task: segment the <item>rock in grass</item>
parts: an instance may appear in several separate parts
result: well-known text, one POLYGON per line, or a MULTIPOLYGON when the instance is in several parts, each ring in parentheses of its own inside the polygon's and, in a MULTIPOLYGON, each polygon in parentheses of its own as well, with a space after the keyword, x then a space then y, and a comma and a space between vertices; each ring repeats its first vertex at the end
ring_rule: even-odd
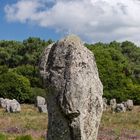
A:
POLYGON ((0 107, 3 107, 4 98, 0 98, 0 107))
POLYGON ((131 111, 132 110, 134 105, 133 104, 133 100, 129 100, 131 99, 127 100, 127 110, 131 111))
POLYGON ((111 111, 114 112, 115 112, 116 106, 117 104, 116 99, 111 99, 110 102, 111 111))
POLYGON ((46 103, 46 101, 44 97, 38 96, 37 95, 36 101, 36 105, 37 107, 43 105, 47 104, 46 103))
POLYGON ((47 107, 46 103, 45 105, 42 105, 38 106, 38 109, 40 113, 48 113, 47 107))
POLYGON ((14 99, 13 100, 0 98, 0 104, 2 108, 5 108, 5 111, 10 113, 14 113, 19 112, 21 111, 21 107, 18 101, 14 99))
POLYGON ((101 82, 99 78, 98 71, 93 53, 88 50, 83 44, 77 36, 71 35, 53 44, 49 50, 50 51, 45 51, 41 61, 40 72, 43 77, 44 81, 46 87, 49 87, 50 91, 47 95, 48 114, 49 120, 47 140, 96 140, 101 117, 103 108, 102 93, 103 95, 103 87, 101 82))
POLYGON ((21 107, 18 101, 14 99, 13 100, 9 100, 7 103, 6 108, 6 112, 12 113, 16 113, 21 111, 21 107))
POLYGON ((107 103, 107 99, 105 98, 103 98, 103 110, 106 111, 108 106, 107 103))
POLYGON ((45 98, 40 96, 37 96, 36 101, 37 102, 36 105, 40 113, 47 113, 48 111, 47 110, 47 106, 45 98))
POLYGON ((133 100, 128 99, 125 103, 124 101, 123 103, 126 108, 126 110, 131 111, 132 110, 134 105, 133 104, 133 100))
POLYGON ((1 98, 0 99, 0 104, 2 108, 6 108, 7 104, 10 100, 6 98, 7 99, 1 98))
POLYGON ((117 104, 115 110, 117 112, 126 112, 126 108, 123 103, 119 103, 121 104, 117 104))

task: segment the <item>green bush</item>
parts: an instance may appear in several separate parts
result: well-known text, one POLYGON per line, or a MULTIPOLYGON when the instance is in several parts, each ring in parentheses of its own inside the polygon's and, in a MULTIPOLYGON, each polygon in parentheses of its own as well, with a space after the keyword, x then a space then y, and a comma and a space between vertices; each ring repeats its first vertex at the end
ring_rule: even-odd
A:
POLYGON ((22 103, 25 102, 29 102, 31 97, 31 91, 30 84, 29 80, 25 77, 12 72, 9 72, 5 73, 1 75, 0 76, 0 97, 12 99, 14 99, 12 98, 16 99, 22 103))
MULTIPOLYGON (((0 41, 0 96, 10 98, 15 98, 23 102, 30 102, 28 103, 34 102, 35 97, 38 95, 43 95, 47 94, 43 90, 42 82, 39 77, 39 70, 38 66, 44 49, 48 44, 52 43, 52 40, 45 41, 38 38, 30 37, 22 42, 12 41, 0 41), (9 76, 12 75, 6 72, 11 71, 18 73, 13 76, 9 76), (33 90, 31 92, 30 86, 33 90)), ((127 41, 119 43, 119 42, 114 41, 110 43, 101 43, 101 42, 94 44, 84 44, 94 53, 96 60, 97 66, 99 71, 99 75, 104 87, 104 96, 109 99, 116 98, 118 102, 129 99, 133 99, 135 104, 140 104, 140 47, 137 47, 134 43, 127 41)))
POLYGON ((14 140, 32 140, 34 139, 30 136, 32 135, 26 135, 24 136, 19 136, 14 140))
POLYGON ((24 76, 29 79, 30 83, 31 83, 31 87, 41 87, 41 81, 39 77, 39 71, 38 67, 36 67, 28 64, 26 65, 22 65, 17 67, 13 69, 13 71, 20 75, 24 76))
POLYGON ((121 102, 127 100, 127 99, 131 99, 133 100, 135 104, 140 104, 140 85, 139 81, 140 77, 139 78, 140 72, 140 49, 136 47, 133 43, 129 42, 118 43, 114 41, 109 44, 98 43, 91 45, 85 45, 94 53, 96 60, 97 66, 99 71, 99 75, 104 87, 104 97, 105 97, 109 100, 113 98, 117 98, 117 102, 121 102))

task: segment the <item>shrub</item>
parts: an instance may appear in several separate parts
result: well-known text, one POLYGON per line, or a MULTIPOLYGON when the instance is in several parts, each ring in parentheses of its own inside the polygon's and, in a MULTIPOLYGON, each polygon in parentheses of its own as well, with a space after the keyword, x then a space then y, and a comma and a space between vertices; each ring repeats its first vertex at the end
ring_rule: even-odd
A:
POLYGON ((12 98, 16 99, 22 103, 25 102, 29 102, 29 101, 31 97, 31 91, 30 84, 29 80, 25 77, 12 72, 9 72, 5 73, 1 75, 0 76, 0 96, 4 98, 14 99, 12 98))
POLYGON ((41 87, 41 82, 39 78, 39 71, 38 67, 33 66, 28 64, 29 65, 22 65, 17 67, 13 69, 13 71, 20 75, 24 76, 29 79, 30 83, 31 83, 31 87, 41 87))

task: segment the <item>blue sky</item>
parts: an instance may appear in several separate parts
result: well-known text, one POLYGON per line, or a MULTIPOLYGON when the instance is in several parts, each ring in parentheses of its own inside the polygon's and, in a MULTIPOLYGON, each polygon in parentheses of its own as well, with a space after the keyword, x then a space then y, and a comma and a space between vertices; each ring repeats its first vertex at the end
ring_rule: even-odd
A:
POLYGON ((102 42, 110 42, 114 40, 121 41, 129 40, 134 42, 140 45, 140 15, 139 17, 140 9, 140 0, 114 0, 116 1, 110 0, 0 0, 0 40, 4 39, 5 40, 22 40, 28 38, 29 36, 38 37, 46 40, 50 38, 54 40, 57 40, 65 35, 70 34, 75 34, 79 35, 82 39, 84 41, 92 43, 101 41, 102 42))
POLYGON ((39 25, 27 24, 21 23, 17 21, 15 22, 11 22, 7 21, 6 16, 4 11, 4 7, 8 4, 11 4, 17 2, 17 0, 0 0, 0 40, 17 40, 21 41, 25 39, 26 39, 31 36, 32 37, 41 37, 39 38, 47 40, 51 38, 51 39, 56 40, 60 38, 61 36, 61 34, 57 34, 53 29, 37 26, 39 25))

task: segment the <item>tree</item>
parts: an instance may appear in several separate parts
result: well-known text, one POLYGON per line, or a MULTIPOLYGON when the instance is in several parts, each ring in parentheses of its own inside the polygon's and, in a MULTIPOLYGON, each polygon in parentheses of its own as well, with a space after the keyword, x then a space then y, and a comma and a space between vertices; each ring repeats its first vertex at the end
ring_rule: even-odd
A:
POLYGON ((25 77, 12 72, 6 72, 8 73, 1 74, 0 77, 0 96, 4 98, 15 99, 16 99, 22 103, 25 102, 29 102, 31 97, 31 91, 30 84, 29 80, 25 77))
MULTIPOLYGON (((115 41, 108 44, 98 43, 91 45, 85 45, 94 53, 96 60, 97 66, 99 71, 99 75, 104 87, 104 96, 108 98, 108 99, 115 98, 116 98, 119 103, 128 99, 134 99, 134 103, 136 104, 140 104, 140 93, 138 92, 140 88, 140 86, 138 83, 139 71, 139 67, 136 67, 136 60, 138 60, 138 55, 135 55, 134 53, 134 49, 135 51, 136 47, 133 43, 129 42, 122 43, 122 44, 115 41), (133 58, 135 57, 135 60, 133 58), (137 83, 137 87, 136 85, 137 83)), ((136 51, 140 50, 140 48, 136 51)), ((140 57, 140 52, 139 55, 140 57)))
POLYGON ((24 76, 29 79, 30 83, 31 83, 31 87, 43 87, 41 85, 41 81, 39 77, 39 71, 38 67, 35 67, 31 65, 27 64, 28 65, 22 65, 17 67, 13 69, 13 71, 20 75, 24 76))

